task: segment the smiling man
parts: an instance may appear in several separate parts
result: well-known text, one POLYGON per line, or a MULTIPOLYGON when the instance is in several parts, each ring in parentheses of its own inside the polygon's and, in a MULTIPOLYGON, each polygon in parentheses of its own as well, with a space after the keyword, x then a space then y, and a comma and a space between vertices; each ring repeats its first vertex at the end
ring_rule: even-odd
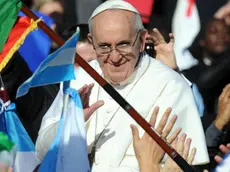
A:
MULTIPOLYGON (((188 137, 192 139, 192 147, 197 147, 197 156, 195 157, 194 164, 206 163, 209 161, 205 142, 204 134, 199 116, 191 90, 189 86, 180 75, 158 61, 147 55, 144 51, 147 32, 143 26, 140 15, 134 7, 125 1, 117 0, 110 0, 97 7, 89 20, 89 26, 90 32, 88 37, 94 48, 98 58, 89 64, 117 90, 146 120, 150 119, 154 107, 159 106, 160 110, 157 120, 158 123, 167 107, 173 107, 173 114, 178 114, 178 120, 172 131, 176 128, 181 127, 188 137)), ((130 124, 136 124, 132 119, 82 68, 77 68, 77 79, 70 83, 73 88, 79 89, 85 84, 89 84, 94 83, 94 87, 88 90, 89 100, 89 105, 102 100, 105 104, 89 116, 85 117, 86 123, 88 150, 93 172, 139 172, 138 163, 135 156, 132 143, 132 136, 130 124)), ((40 131, 36 149, 40 159, 43 159, 44 152, 51 143, 57 131, 58 119, 50 117, 42 120, 46 125, 42 127, 40 131)), ((55 102, 63 97, 60 90, 55 102)), ((62 114, 55 107, 55 111, 49 113, 62 114)), ((161 134, 164 139, 164 130, 161 134)), ((53 107, 58 106, 54 102, 53 107)))

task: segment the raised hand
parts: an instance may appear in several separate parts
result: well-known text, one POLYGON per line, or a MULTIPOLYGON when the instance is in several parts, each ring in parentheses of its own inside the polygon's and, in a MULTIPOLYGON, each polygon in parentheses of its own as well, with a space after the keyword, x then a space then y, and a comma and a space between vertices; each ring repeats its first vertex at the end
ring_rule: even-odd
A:
MULTIPOLYGON (((226 145, 220 145, 220 147, 219 147, 222 153, 227 154, 229 151, 230 153, 230 143, 225 146, 226 145)), ((223 159, 223 158, 218 155, 217 154, 214 158, 217 163, 221 163, 223 159)))
POLYGON ((230 84, 228 84, 223 90, 219 98, 218 107, 218 114, 214 122, 215 126, 220 130, 222 130, 228 123, 229 125, 230 119, 230 84))
POLYGON ((230 2, 228 1, 224 6, 219 9, 218 10, 215 14, 214 17, 218 19, 224 19, 227 25, 230 25, 230 2))
POLYGON ((1 163, 0 164, 0 172, 13 172, 13 168, 11 167, 8 168, 5 164, 1 163))
POLYGON ((84 111, 85 122, 89 119, 92 114, 99 108, 104 105, 104 101, 102 101, 100 100, 91 105, 89 105, 89 100, 93 86, 95 85, 92 83, 93 84, 85 85, 81 88, 78 91, 79 95, 80 95, 84 111))
MULTIPOLYGON (((134 148, 136 157, 138 161, 140 169, 141 172, 159 171, 160 169, 159 165, 164 155, 164 152, 152 138, 146 133, 145 133, 140 139, 138 129, 133 125, 131 125, 133 136, 134 148)), ((167 126, 166 125, 167 122, 170 114, 172 110, 171 108, 168 108, 165 112, 160 121, 158 125, 155 129, 162 137, 163 138, 170 144, 173 142, 180 132, 181 130, 180 128, 178 129, 169 137, 168 136, 174 125, 177 119, 177 116, 175 115, 172 117, 167 126)), ((154 129, 159 109, 159 107, 156 107, 154 110, 149 123, 154 129)))
MULTIPOLYGON (((179 141, 178 142, 178 138, 174 140, 173 144, 172 142, 172 147, 187 161, 189 165, 191 165, 194 159, 196 153, 196 149, 194 147, 192 150, 190 154, 189 155, 190 149, 190 148, 192 140, 190 138, 186 139, 186 134, 182 134, 180 137, 179 141)), ((161 172, 183 172, 179 166, 169 157, 168 158, 166 161, 164 166, 161 170, 161 172)))
POLYGON ((176 63, 176 59, 174 51, 174 37, 172 33, 169 34, 170 40, 170 41, 171 42, 167 43, 162 35, 159 31, 158 29, 154 28, 152 33, 148 35, 147 40, 148 41, 152 42, 154 44, 154 48, 156 52, 156 59, 159 60, 166 65, 171 68, 175 70, 176 69, 178 69, 178 67, 176 63))

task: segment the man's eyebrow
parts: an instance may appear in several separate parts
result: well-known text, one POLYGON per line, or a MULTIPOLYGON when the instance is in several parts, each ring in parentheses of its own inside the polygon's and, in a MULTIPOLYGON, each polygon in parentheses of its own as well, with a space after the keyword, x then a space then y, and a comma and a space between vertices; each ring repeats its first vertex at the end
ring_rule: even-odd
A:
POLYGON ((123 44, 127 44, 131 43, 131 40, 126 39, 128 40, 123 40, 118 42, 117 45, 123 44))
POLYGON ((111 44, 106 42, 100 42, 99 41, 98 46, 111 46, 111 44))

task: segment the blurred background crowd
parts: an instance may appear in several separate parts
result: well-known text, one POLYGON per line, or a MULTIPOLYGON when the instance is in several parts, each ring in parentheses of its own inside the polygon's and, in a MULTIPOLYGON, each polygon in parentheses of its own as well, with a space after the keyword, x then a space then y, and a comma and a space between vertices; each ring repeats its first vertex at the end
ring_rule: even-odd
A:
MULTIPOLYGON (((174 49, 176 57, 176 64, 177 68, 188 80, 196 85, 202 97, 204 106, 200 114, 205 131, 217 121, 222 121, 220 125, 214 125, 219 132, 215 135, 211 141, 207 142, 211 163, 203 168, 211 169, 217 165, 213 158, 217 154, 222 154, 219 150, 220 145, 230 143, 230 102, 224 102, 223 98, 219 98, 226 85, 230 83, 230 32, 229 28, 230 24, 230 1, 226 0, 126 0, 140 11, 145 28, 151 33, 155 27, 160 31, 166 41, 169 41, 169 33, 173 33, 175 40, 174 49)), ((88 27, 88 20, 94 9, 106 0, 21 0, 47 23, 52 29, 66 40, 75 32, 77 25, 81 30, 80 43, 85 43, 78 49, 84 58, 92 58, 94 51, 92 45, 87 41, 88 27)), ((32 72, 36 70, 41 61, 50 53, 57 49, 58 45, 53 42, 41 31, 40 43, 32 40, 30 41, 35 45, 23 45, 19 51, 22 56, 27 58, 26 60, 32 72), (30 56, 26 55, 28 46, 36 47, 35 44, 41 45, 42 41, 42 47, 36 52, 30 52, 33 57, 36 61, 30 59, 30 56)), ((154 58, 155 54, 154 45, 151 41, 146 46, 146 52, 154 58)), ((47 87, 50 93, 50 102, 52 102, 57 92, 58 87, 47 87)), ((36 131, 38 131, 42 117, 38 116, 30 120, 36 125, 36 131)), ((30 135, 35 142, 37 133, 34 135, 31 131, 30 135)), ((28 114, 25 111, 20 114, 28 114)), ((24 110, 18 109, 19 113, 24 110)), ((31 127, 25 125, 27 129, 31 127)))

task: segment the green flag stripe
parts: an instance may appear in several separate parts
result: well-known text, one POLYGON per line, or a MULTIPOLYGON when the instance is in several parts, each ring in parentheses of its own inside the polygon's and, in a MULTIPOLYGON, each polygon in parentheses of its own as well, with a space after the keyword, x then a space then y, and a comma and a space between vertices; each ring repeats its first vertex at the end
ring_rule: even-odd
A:
POLYGON ((2 52, 2 50, 10 32, 18 16, 18 14, 21 8, 22 4, 20 0, 1 0, 0 3, 0 52, 2 52))
POLYGON ((0 151, 6 150, 6 151, 10 152, 14 146, 14 143, 9 140, 7 135, 1 132, 0 133, 0 151))

